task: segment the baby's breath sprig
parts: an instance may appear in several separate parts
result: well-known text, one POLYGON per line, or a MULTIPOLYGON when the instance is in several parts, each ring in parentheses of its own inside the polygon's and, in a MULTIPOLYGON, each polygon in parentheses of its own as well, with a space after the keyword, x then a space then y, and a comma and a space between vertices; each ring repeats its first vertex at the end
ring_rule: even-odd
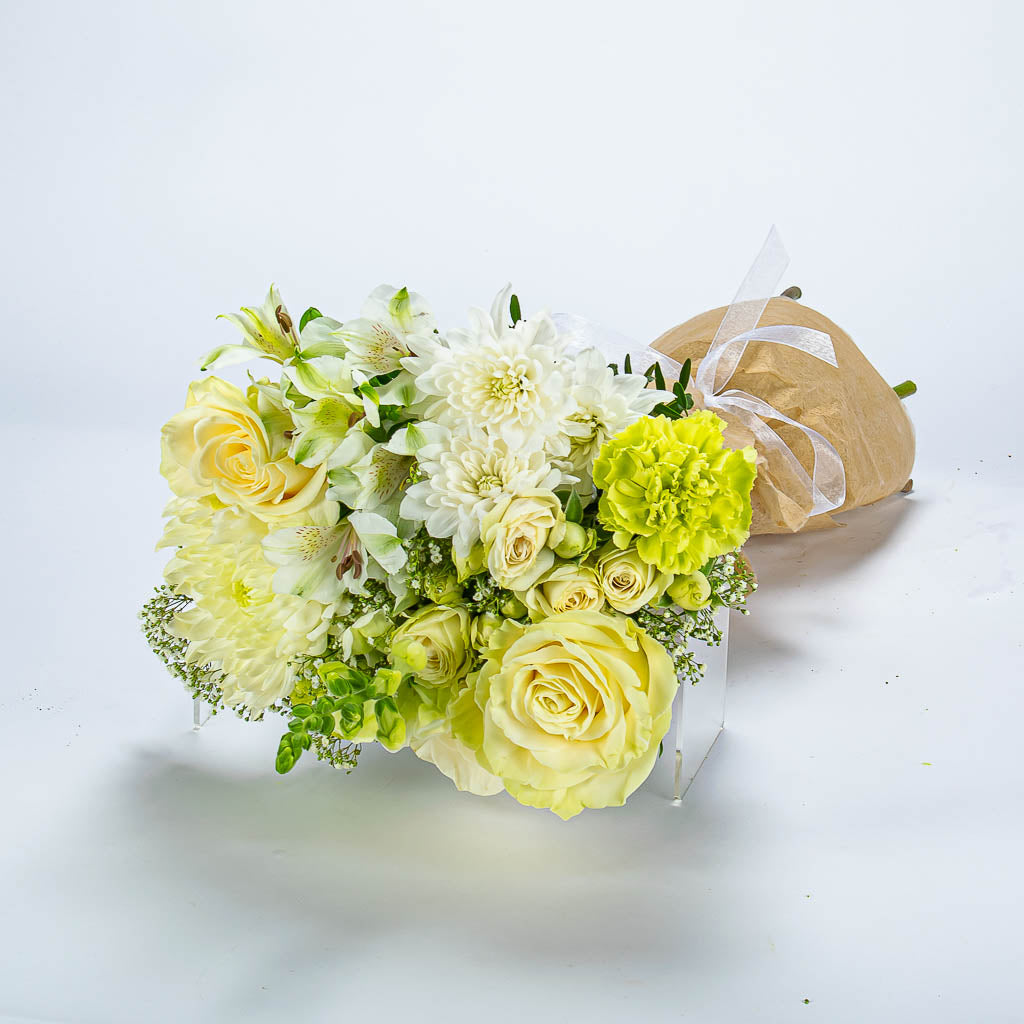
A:
POLYGON ((745 605, 746 600, 757 588, 757 579, 752 567, 745 557, 738 551, 733 551, 712 560, 704 569, 704 574, 711 587, 713 604, 727 607, 747 615, 745 605))
MULTIPOLYGON (((633 614, 632 618, 644 631, 663 646, 673 661, 680 682, 688 681, 694 685, 703 677, 704 665, 696 661, 694 654, 688 648, 688 638, 693 635, 698 622, 694 614, 674 606, 658 607, 646 606, 633 614)), ((722 638, 718 631, 718 641, 706 641, 717 644, 722 638)))
POLYGON ((425 529, 421 529, 415 536, 405 543, 407 555, 406 569, 409 587, 420 596, 426 598, 439 588, 444 589, 445 583, 456 579, 457 575, 453 560, 450 540, 432 538, 425 529))
POLYGON ((212 715, 224 708, 223 694, 219 686, 220 672, 214 666, 189 664, 187 660, 188 641, 169 632, 167 628, 177 614, 187 609, 192 602, 190 598, 176 594, 170 586, 165 584, 154 589, 154 595, 144 604, 139 613, 139 618, 143 634, 150 648, 164 664, 171 675, 181 680, 193 697, 201 699, 209 705, 212 715))

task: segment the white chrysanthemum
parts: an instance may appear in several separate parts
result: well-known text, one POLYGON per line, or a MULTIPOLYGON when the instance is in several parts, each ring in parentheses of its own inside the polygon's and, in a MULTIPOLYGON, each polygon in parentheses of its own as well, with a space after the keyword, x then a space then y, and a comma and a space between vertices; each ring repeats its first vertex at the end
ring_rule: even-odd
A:
POLYGON ((552 491, 576 480, 550 461, 542 445, 516 447, 500 437, 456 433, 448 436, 443 442, 424 446, 417 454, 422 479, 407 490, 399 511, 403 518, 424 522, 429 533, 435 537, 452 537, 455 551, 460 558, 468 557, 471 547, 480 537, 480 522, 501 497, 540 490, 552 491))
POLYGON ((485 430, 516 447, 558 433, 561 423, 573 410, 568 373, 570 368, 563 354, 564 346, 548 314, 540 314, 509 327, 480 310, 470 310, 470 328, 451 331, 444 342, 429 338, 411 338, 408 343, 416 355, 402 360, 402 365, 414 374, 419 392, 440 399, 429 407, 428 415, 451 427, 465 427, 474 432, 485 430))
POLYGON ((331 610, 318 602, 272 592, 274 569, 263 556, 260 539, 268 532, 265 524, 233 507, 216 511, 202 502, 178 501, 169 510, 172 514, 163 543, 179 545, 164 571, 165 580, 179 593, 193 602, 170 623, 168 631, 188 641, 187 663, 211 666, 222 674, 218 682, 227 704, 260 712, 288 694, 296 682, 291 662, 299 655, 323 654, 331 618, 331 610))
POLYGON ((639 374, 615 374, 607 364, 607 358, 595 347, 578 352, 573 363, 572 396, 576 407, 561 426, 570 439, 569 460, 573 469, 582 479, 589 481, 593 462, 604 442, 652 411, 658 403, 672 400, 672 393, 648 388, 646 378, 639 374))

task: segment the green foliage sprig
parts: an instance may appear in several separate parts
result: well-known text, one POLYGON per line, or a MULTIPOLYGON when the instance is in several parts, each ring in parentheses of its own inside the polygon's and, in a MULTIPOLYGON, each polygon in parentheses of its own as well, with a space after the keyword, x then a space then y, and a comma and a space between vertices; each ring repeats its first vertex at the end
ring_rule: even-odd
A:
MULTIPOLYGON (((669 418, 676 419, 686 416, 694 404, 694 399, 687 391, 691 370, 691 360, 687 359, 681 368, 678 380, 673 383, 672 391, 675 397, 672 402, 659 404, 653 411, 652 415, 663 415, 669 418)), ((654 363, 653 367, 656 386, 660 389, 665 390, 665 383, 664 376, 659 363, 654 363)))
POLYGON ((375 739, 389 750, 397 750, 405 741, 405 723, 393 698, 403 674, 391 669, 379 669, 371 676, 341 662, 330 662, 319 667, 317 671, 325 690, 309 703, 291 704, 291 718, 279 743, 275 766, 279 773, 284 774, 290 771, 303 753, 313 745, 315 736, 331 742, 336 736, 345 741, 361 738, 375 739), (373 735, 364 737, 360 735, 371 720, 375 728, 373 735))

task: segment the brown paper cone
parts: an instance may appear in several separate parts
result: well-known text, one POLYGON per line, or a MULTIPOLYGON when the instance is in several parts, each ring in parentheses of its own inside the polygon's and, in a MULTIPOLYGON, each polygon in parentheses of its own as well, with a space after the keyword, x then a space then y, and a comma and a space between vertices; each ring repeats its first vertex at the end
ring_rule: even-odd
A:
MULTIPOLYGON (((833 526, 833 514, 872 503, 903 488, 912 472, 915 450, 914 429, 902 402, 844 331, 818 311, 786 298, 770 299, 758 326, 795 324, 828 333, 833 341, 838 369, 808 354, 785 346, 761 342, 750 343, 728 385, 764 400, 782 413, 820 432, 840 453, 846 472, 846 502, 836 511, 809 517, 810 500, 779 456, 758 450, 758 474, 752 494, 752 534, 782 533, 833 526)), ((704 313, 664 333, 652 346, 680 363, 689 358, 695 371, 710 345, 727 309, 723 307, 704 313)), ((768 422, 792 450, 809 475, 813 468, 812 448, 803 433, 787 424, 768 422)), ((758 446, 750 432, 739 423, 727 425, 726 441, 731 447, 758 446)), ((701 405, 700 395, 695 395, 697 407, 701 405)))

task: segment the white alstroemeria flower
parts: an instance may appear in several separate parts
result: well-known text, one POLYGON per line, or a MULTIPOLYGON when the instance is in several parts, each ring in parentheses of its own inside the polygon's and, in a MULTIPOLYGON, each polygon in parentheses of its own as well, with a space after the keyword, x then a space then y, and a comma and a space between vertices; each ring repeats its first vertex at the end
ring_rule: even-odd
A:
POLYGON ((471 432, 487 431, 517 448, 558 433, 561 422, 574 412, 574 404, 569 385, 570 361, 563 355, 564 343, 547 313, 541 313, 511 326, 501 317, 499 296, 494 317, 477 308, 469 312, 470 328, 451 331, 444 341, 429 337, 411 337, 408 342, 416 355, 402 359, 402 365, 414 375, 418 390, 439 400, 429 404, 429 415, 450 427, 466 425, 471 432))
POLYGON ((302 405, 294 404, 291 413, 294 424, 294 434, 289 450, 290 456, 297 464, 308 467, 318 466, 325 462, 354 427, 363 419, 365 414, 361 401, 355 396, 339 395, 320 397, 302 405))
POLYGON ((402 494, 401 489, 415 462, 415 454, 426 445, 439 442, 448 434, 445 428, 429 422, 419 422, 400 427, 386 442, 376 443, 363 431, 352 431, 328 459, 329 498, 335 499, 354 509, 376 511, 392 520, 397 519, 402 494))
POLYGON ((383 285, 374 290, 362 307, 361 317, 346 322, 332 332, 332 337, 343 346, 347 364, 372 378, 401 369, 401 359, 412 354, 406 338, 421 334, 432 335, 436 327, 434 316, 422 296, 409 292, 407 288, 396 289, 388 285, 383 285))
POLYGON ((298 330, 287 310, 276 286, 272 284, 263 305, 257 308, 241 307, 241 314, 223 314, 217 319, 226 319, 235 325, 244 336, 244 342, 240 344, 218 346, 203 358, 200 365, 202 370, 231 365, 258 357, 270 358, 280 363, 291 357, 295 351, 298 339, 298 330))
POLYGON ((374 513, 355 512, 338 522, 339 505, 327 500, 311 510, 309 523, 274 531, 262 540, 265 559, 277 568, 273 580, 274 593, 291 594, 333 606, 346 592, 364 594, 366 579, 385 580, 396 595, 405 590, 398 575, 408 559, 394 524, 374 513))
POLYGON ((583 349, 576 355, 573 367, 572 391, 575 409, 562 424, 562 431, 570 437, 569 458, 572 468, 583 479, 589 482, 592 465, 601 447, 607 440, 652 411, 658 403, 672 401, 672 393, 647 387, 647 379, 641 374, 616 374, 609 368, 607 357, 595 348, 583 349))
POLYGON ((501 438, 481 433, 475 436, 460 432, 449 434, 439 443, 429 444, 420 449, 417 456, 423 479, 408 488, 400 506, 400 514, 405 519, 425 522, 428 532, 435 537, 452 537, 455 553, 460 558, 467 558, 474 543, 480 539, 480 522, 503 497, 541 490, 551 491, 577 481, 550 460, 542 444, 535 441, 531 445, 515 446, 501 438))
POLYGON ((295 462, 305 466, 317 466, 326 460, 356 425, 365 419, 375 426, 380 424, 379 406, 382 399, 377 390, 369 386, 365 375, 349 368, 342 358, 329 354, 331 329, 341 325, 325 317, 309 323, 302 339, 311 338, 309 347, 296 354, 291 363, 284 368, 284 393, 288 401, 295 427, 290 453, 295 462))

